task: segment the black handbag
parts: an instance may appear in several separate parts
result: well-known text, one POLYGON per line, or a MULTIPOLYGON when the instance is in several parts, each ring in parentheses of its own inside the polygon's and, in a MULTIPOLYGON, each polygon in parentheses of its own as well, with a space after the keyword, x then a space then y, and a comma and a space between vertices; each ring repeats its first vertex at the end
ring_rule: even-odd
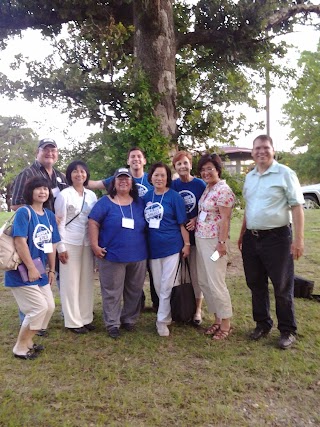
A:
POLYGON ((171 297, 171 315, 173 321, 186 323, 192 321, 194 315, 196 311, 196 301, 193 288, 191 281, 190 269, 188 260, 186 259, 182 261, 180 260, 177 271, 175 281, 179 273, 185 280, 181 280, 181 284, 173 287, 171 297), (182 276, 182 270, 184 267, 184 273, 182 276), (187 276, 187 272, 188 270, 189 282, 187 276))
POLYGON ((314 287, 314 281, 309 280, 295 274, 294 279, 294 297, 299 298, 313 299, 312 298, 312 294, 314 287))

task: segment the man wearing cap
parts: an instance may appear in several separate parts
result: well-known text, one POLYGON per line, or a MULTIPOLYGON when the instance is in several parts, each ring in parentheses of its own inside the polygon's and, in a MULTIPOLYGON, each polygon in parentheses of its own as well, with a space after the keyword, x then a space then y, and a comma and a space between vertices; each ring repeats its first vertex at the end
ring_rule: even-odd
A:
MULTIPOLYGON (((54 198, 55 199, 60 191, 67 187, 68 185, 64 174, 55 169, 54 166, 58 159, 58 150, 56 142, 52 139, 46 138, 39 141, 38 148, 35 161, 31 166, 24 169, 15 179, 13 185, 12 203, 11 207, 14 211, 26 203, 23 197, 23 192, 26 182, 31 178, 35 176, 42 176, 47 180, 51 187, 54 198)), ((48 207, 50 210, 54 211, 54 202, 52 198, 48 207)), ((38 335, 46 335, 46 331, 43 330, 38 332, 38 335)), ((24 315, 19 311, 20 321, 23 321, 24 315)), ((58 268, 58 262, 55 267, 58 268)), ((57 277, 57 285, 58 283, 58 275, 57 277)))
MULTIPOLYGON (((58 161, 58 150, 56 142, 52 139, 46 138, 39 141, 35 162, 31 166, 24 169, 15 179, 13 185, 12 203, 11 208, 16 211, 21 206, 25 204, 25 202, 22 195, 25 184, 30 177, 39 176, 45 177, 50 184, 54 198, 56 198, 59 192, 68 186, 66 180, 65 175, 54 168, 54 164, 58 161)), ((50 210, 54 211, 53 200, 49 207, 50 210)))

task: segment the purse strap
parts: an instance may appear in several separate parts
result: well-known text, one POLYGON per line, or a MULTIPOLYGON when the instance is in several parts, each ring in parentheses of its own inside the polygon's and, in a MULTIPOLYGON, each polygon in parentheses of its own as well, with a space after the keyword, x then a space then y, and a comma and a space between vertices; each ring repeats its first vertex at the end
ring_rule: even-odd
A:
POLYGON ((70 223, 80 215, 83 209, 84 204, 85 200, 85 195, 86 193, 84 192, 82 205, 81 208, 81 209, 77 215, 76 215, 70 220, 64 225, 66 226, 70 224, 70 223))
MULTIPOLYGON (((185 271, 188 270, 189 278, 191 283, 191 278, 190 267, 188 258, 186 258, 184 259, 185 265, 185 271)), ((185 275, 186 277, 186 274, 185 275)))
POLYGON ((177 270, 175 275, 174 284, 175 284, 179 271, 180 268, 182 264, 181 256, 180 256, 178 265, 177 270))
POLYGON ((179 271, 180 268, 182 268, 182 261, 184 260, 185 266, 185 270, 188 270, 189 278, 191 283, 191 278, 190 267, 189 263, 188 258, 185 258, 183 259, 181 255, 180 254, 179 262, 176 273, 174 281, 174 285, 175 284, 179 271))

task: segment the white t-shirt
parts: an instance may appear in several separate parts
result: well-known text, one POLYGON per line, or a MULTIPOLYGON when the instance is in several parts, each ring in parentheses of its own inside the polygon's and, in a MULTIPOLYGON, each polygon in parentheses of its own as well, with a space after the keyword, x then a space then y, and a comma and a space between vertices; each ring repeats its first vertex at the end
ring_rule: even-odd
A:
POLYGON ((90 246, 88 235, 88 216, 93 206, 95 205, 97 198, 94 192, 84 188, 84 193, 82 197, 72 186, 65 189, 59 193, 55 201, 55 214, 58 219, 58 227, 61 240, 57 247, 58 253, 66 251, 65 244, 66 243, 79 246, 90 246), (80 214, 72 221, 67 225, 70 220, 76 216, 80 211, 80 214))

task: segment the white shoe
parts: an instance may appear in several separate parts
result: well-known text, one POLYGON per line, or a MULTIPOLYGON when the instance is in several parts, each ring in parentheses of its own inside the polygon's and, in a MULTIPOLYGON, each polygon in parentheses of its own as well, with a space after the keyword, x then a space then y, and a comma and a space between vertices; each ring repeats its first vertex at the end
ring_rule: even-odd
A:
POLYGON ((168 328, 167 324, 166 324, 162 322, 156 322, 157 331, 160 337, 161 336, 169 336, 170 334, 169 328, 168 328))

